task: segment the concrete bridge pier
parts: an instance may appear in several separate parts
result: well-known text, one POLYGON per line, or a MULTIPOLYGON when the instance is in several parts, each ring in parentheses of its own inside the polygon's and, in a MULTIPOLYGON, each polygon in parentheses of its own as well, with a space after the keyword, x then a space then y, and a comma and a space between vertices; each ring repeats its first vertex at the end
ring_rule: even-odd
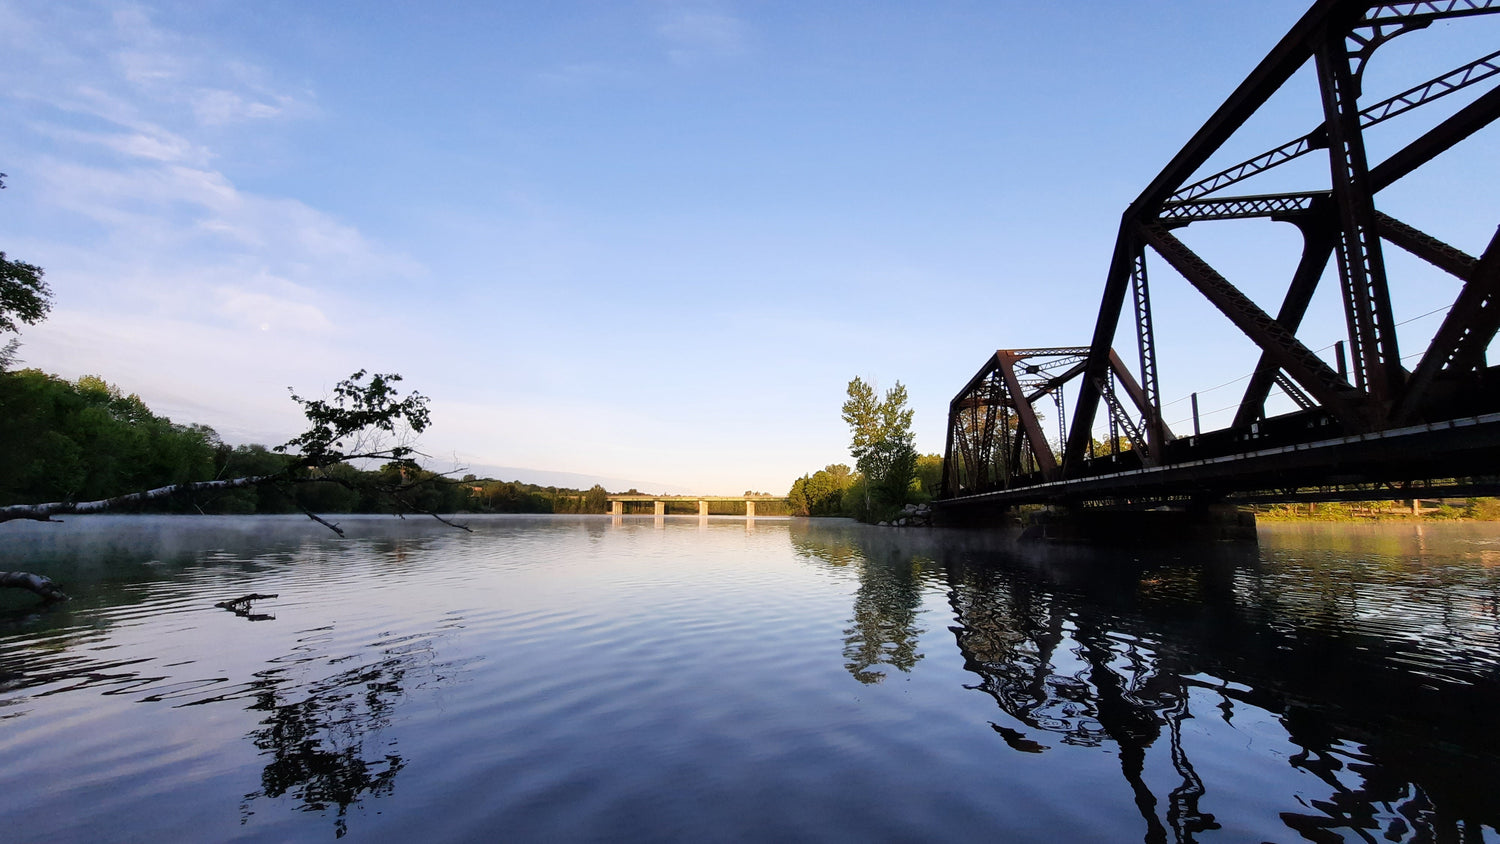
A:
POLYGON ((611 502, 611 509, 610 514, 615 517, 621 517, 623 514, 623 501, 616 500, 611 502))
POLYGON ((700 518, 706 518, 709 514, 709 508, 707 500, 698 500, 698 514, 700 518))
POLYGON ((665 501, 658 499, 653 502, 654 506, 654 516, 659 518, 665 516, 665 501))
POLYGON ((756 514, 755 502, 752 500, 746 500, 745 504, 746 506, 746 519, 754 519, 756 514))

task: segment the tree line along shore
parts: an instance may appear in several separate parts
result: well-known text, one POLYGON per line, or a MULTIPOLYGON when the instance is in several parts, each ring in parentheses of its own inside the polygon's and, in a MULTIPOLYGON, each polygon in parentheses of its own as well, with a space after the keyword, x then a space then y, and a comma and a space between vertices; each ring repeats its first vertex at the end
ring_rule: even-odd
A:
MULTIPOLYGON (((0 372, 0 505, 106 499, 156 487, 238 477, 276 475, 298 458, 259 444, 230 446, 210 426, 176 423, 152 412, 137 395, 127 394, 98 376, 86 376, 72 381, 34 369, 0 372)), ((261 485, 180 495, 113 508, 121 512, 227 514, 340 513, 392 513, 402 509, 398 503, 375 492, 402 479, 411 490, 411 503, 422 511, 452 513, 605 513, 608 493, 601 485, 585 490, 463 476, 462 480, 440 479, 437 474, 394 462, 367 469, 340 462, 318 469, 335 482, 289 486, 261 485)))
POLYGON ((1261 505, 1253 508, 1259 521, 1268 522, 1429 521, 1500 521, 1500 498, 1488 497, 1476 497, 1460 499, 1425 499, 1357 502, 1337 502, 1261 505))
MULTIPOLYGON (((179 424, 152 412, 141 399, 92 374, 72 381, 34 369, 0 370, 0 505, 105 499, 155 487, 237 477, 275 475, 296 460, 296 456, 257 444, 230 446, 208 425, 179 424)), ((446 478, 400 461, 365 469, 341 462, 318 469, 335 483, 257 485, 176 495, 114 508, 122 512, 227 514, 390 513, 405 511, 401 503, 377 491, 405 481, 415 510, 438 513, 607 514, 609 492, 598 484, 587 490, 476 477, 446 478)), ((758 516, 850 517, 869 522, 894 520, 906 505, 927 503, 937 495, 944 461, 939 454, 918 455, 910 445, 910 418, 900 386, 881 402, 857 379, 851 386, 854 416, 867 424, 861 440, 865 471, 834 463, 794 480, 784 502, 757 502, 758 516)), ((1500 498, 1267 505, 1253 508, 1264 522, 1320 521, 1500 520, 1500 498)), ((697 514, 696 502, 667 502, 667 514, 697 514)), ((743 505, 715 503, 716 514, 743 515, 743 505)))

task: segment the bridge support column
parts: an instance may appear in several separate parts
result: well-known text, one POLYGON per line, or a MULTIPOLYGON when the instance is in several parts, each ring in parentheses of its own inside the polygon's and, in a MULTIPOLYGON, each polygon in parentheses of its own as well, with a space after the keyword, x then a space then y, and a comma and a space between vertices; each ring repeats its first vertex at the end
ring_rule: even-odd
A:
POLYGON ((611 507, 610 514, 613 516, 618 517, 623 515, 623 502, 618 500, 611 502, 611 507))
POLYGON ((654 514, 656 517, 660 517, 664 516, 665 509, 665 502, 662 500, 656 500, 653 502, 654 506, 654 514))
POLYGON ((746 519, 754 519, 756 514, 755 502, 751 500, 747 500, 745 503, 746 507, 746 519))
POLYGON ((700 517, 707 517, 709 514, 709 508, 707 500, 700 500, 698 503, 698 513, 700 517))

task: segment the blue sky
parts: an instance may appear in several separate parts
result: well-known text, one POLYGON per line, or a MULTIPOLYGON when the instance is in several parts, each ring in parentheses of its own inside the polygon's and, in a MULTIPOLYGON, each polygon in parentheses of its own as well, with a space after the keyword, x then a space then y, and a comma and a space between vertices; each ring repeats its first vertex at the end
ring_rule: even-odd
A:
MULTIPOLYGON (((301 428, 285 388, 315 395, 357 368, 397 372, 431 399, 435 424, 421 443, 437 464, 570 472, 689 492, 783 491, 797 475, 849 458, 839 406, 850 377, 909 387, 921 451, 941 452, 946 403, 995 348, 1087 344, 1120 212, 1304 10, 1304 2, 851 3, 647 2, 586 3, 0 2, 0 172, 0 250, 45 267, 57 298, 51 319, 22 333, 24 363, 64 375, 100 374, 177 421, 210 423, 230 442, 282 442, 301 428)), ((1154 275, 1164 397, 1176 400, 1249 372, 1254 350, 1164 267, 1154 275)), ((1403 217, 1477 254, 1492 230, 1499 158, 1489 129, 1472 139, 1464 170, 1438 171, 1439 192, 1393 192, 1403 217)), ((1488 21, 1405 36, 1378 54, 1367 88, 1408 85, 1494 49, 1498 30, 1488 21)), ((1274 312, 1297 243, 1269 223, 1251 235, 1187 238, 1274 312)), ((1317 125, 1316 101, 1289 91, 1216 164, 1272 147, 1317 125)), ((1451 302, 1452 283, 1404 265, 1417 281, 1396 294, 1399 319, 1451 302)), ((1340 337, 1337 294, 1320 297, 1304 339, 1340 337)), ((1403 326, 1418 350, 1442 315, 1403 326)), ((1205 411, 1236 401, 1224 390, 1203 396, 1205 411)))

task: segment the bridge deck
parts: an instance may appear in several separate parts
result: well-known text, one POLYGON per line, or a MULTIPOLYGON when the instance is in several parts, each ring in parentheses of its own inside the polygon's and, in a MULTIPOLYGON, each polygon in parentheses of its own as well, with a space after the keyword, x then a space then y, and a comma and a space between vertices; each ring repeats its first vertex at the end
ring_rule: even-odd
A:
POLYGON ((710 515, 710 503, 744 503, 744 518, 751 519, 756 518, 756 503, 761 502, 785 502, 786 497, 760 494, 733 496, 696 495, 656 495, 637 493, 625 493, 606 496, 611 506, 611 514, 615 516, 624 516, 624 505, 628 502, 653 502, 654 515, 659 517, 665 515, 667 504, 673 502, 696 502, 698 515, 704 517, 710 515))
POLYGON ((758 501, 778 501, 785 500, 785 496, 768 495, 732 496, 708 495, 662 495, 640 494, 620 494, 607 496, 607 501, 628 501, 632 502, 649 501, 671 501, 686 502, 690 501, 729 502, 758 501))
MULTIPOLYGON (((1291 501, 1406 498, 1413 494, 1455 496, 1500 494, 1500 412, 1478 416, 1348 436, 1269 447, 1192 459, 1193 437, 1180 442, 1184 458, 1165 465, 1101 472, 1083 477, 1027 485, 955 497, 934 502, 939 507, 1049 503, 1119 506, 1133 504, 1148 506, 1194 498, 1291 501)), ((1108 459, 1091 461, 1095 467, 1109 467, 1108 459)))

